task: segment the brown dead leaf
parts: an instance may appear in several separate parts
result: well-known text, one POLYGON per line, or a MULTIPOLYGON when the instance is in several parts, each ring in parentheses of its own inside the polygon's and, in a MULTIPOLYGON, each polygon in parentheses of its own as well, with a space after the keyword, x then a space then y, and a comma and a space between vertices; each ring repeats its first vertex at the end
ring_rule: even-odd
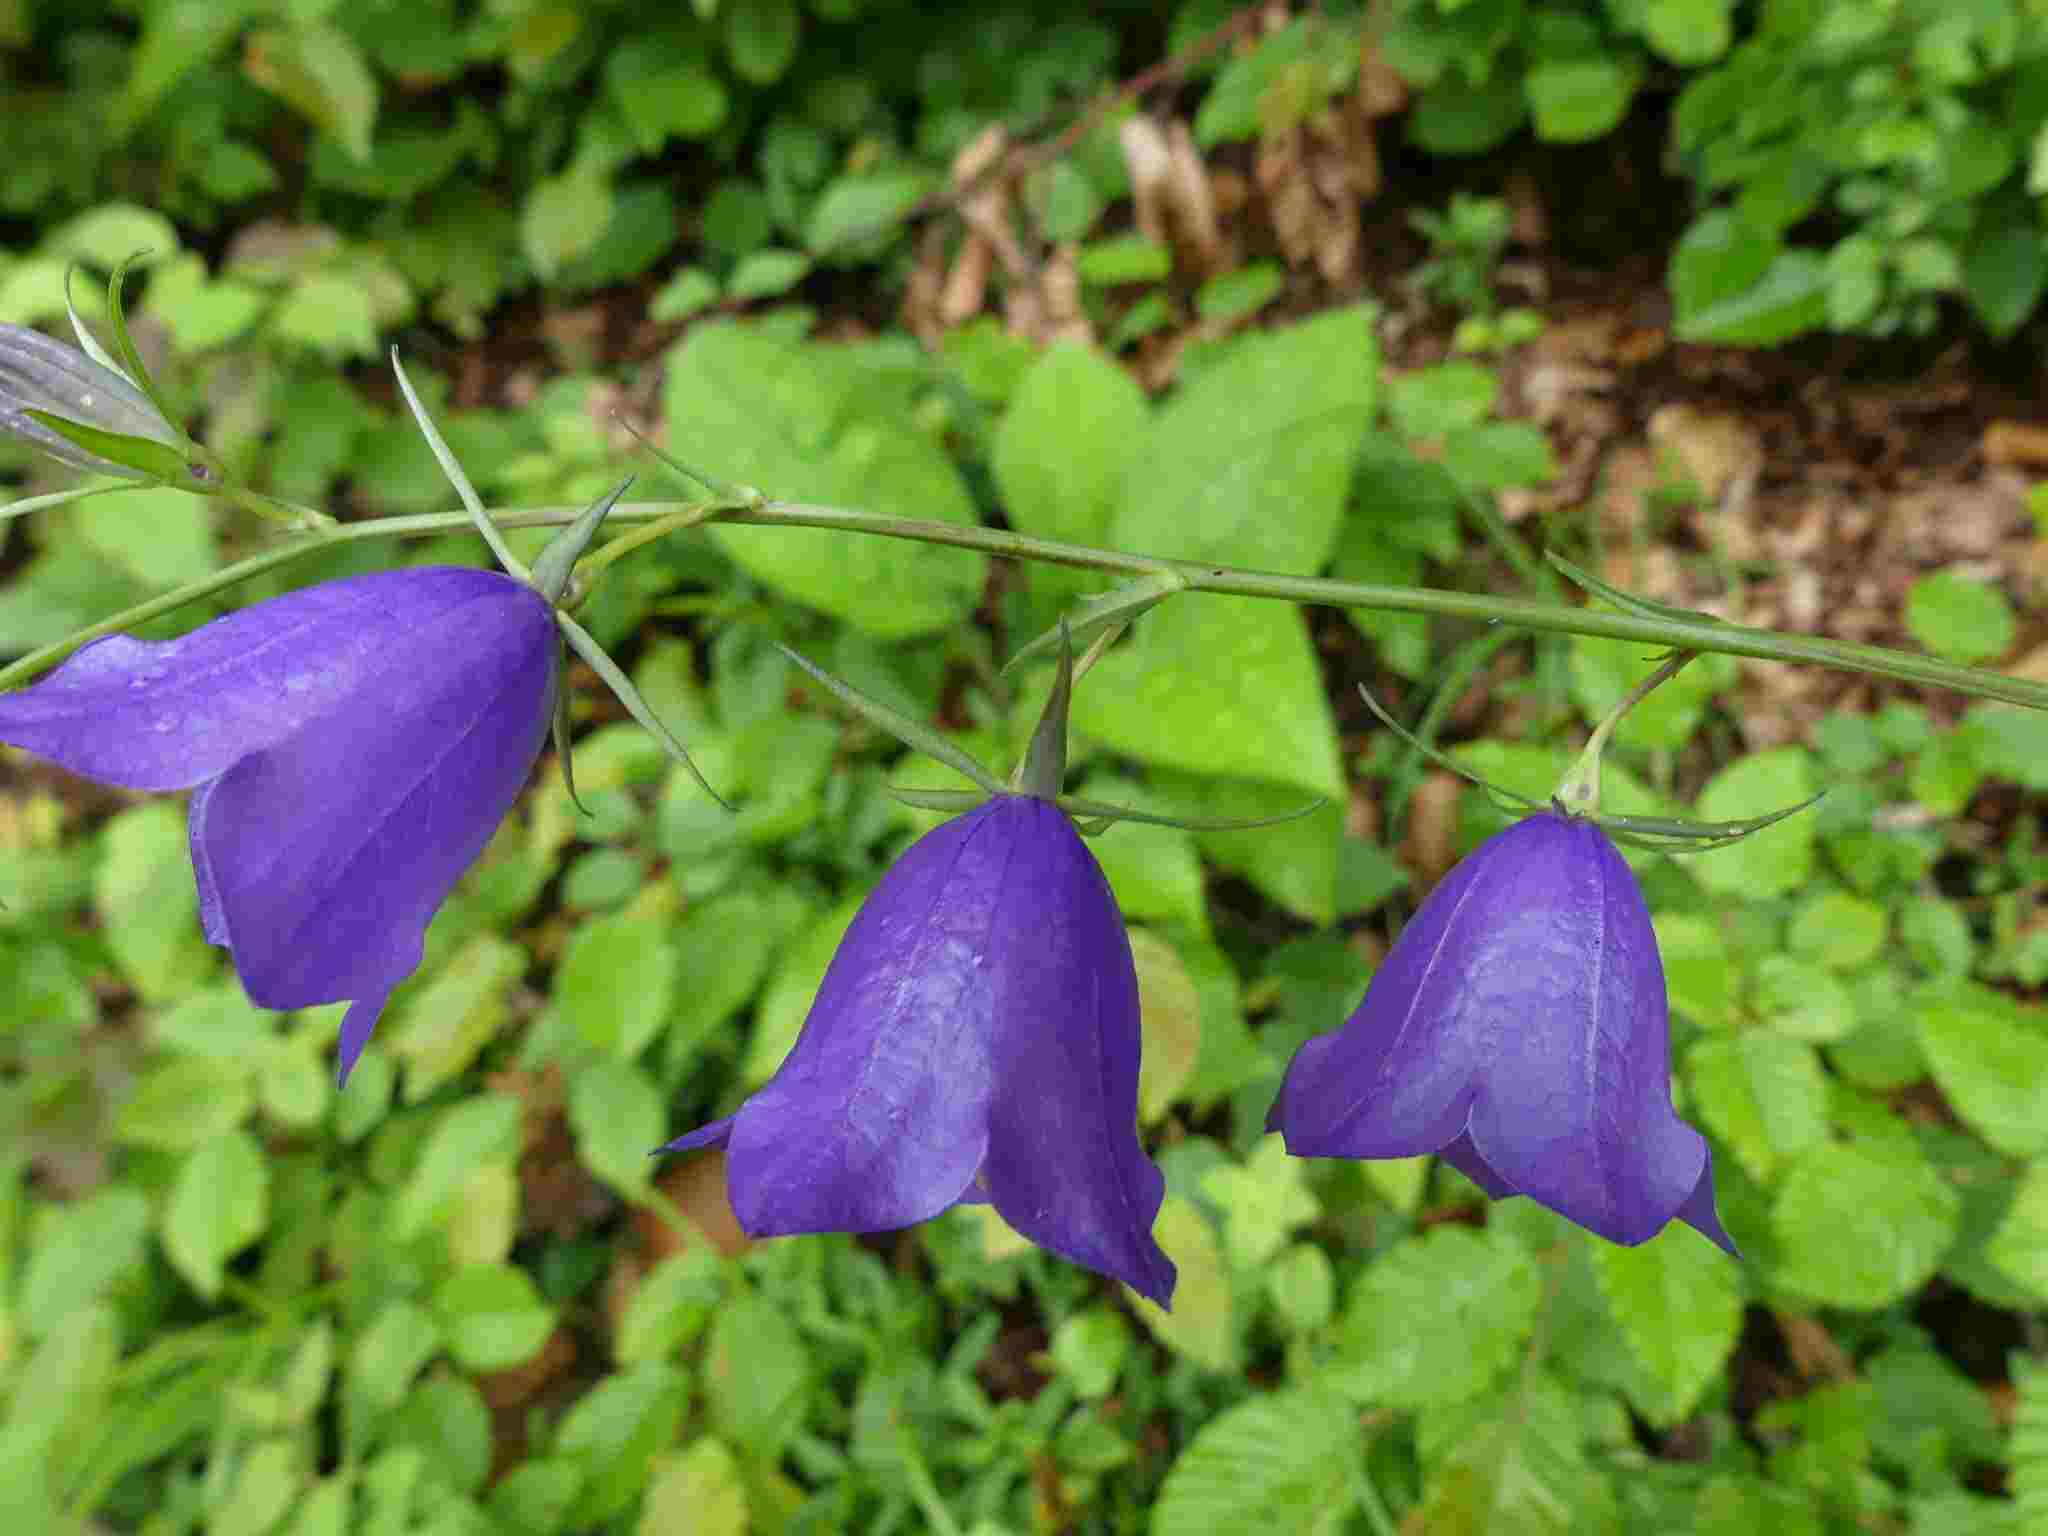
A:
POLYGON ((1753 484, 1763 471, 1765 459, 1761 438, 1745 416, 1679 403, 1661 407, 1651 414, 1646 431, 1652 445, 1698 487, 1704 500, 1719 504, 1745 482, 1753 484))
POLYGON ((1455 863, 1456 808, 1464 786, 1460 779, 1446 771, 1432 769, 1419 780, 1409 802, 1409 822, 1400 857, 1415 879, 1418 895, 1434 887, 1455 863))
MULTIPOLYGON (((733 1212, 727 1192, 725 1151, 714 1148, 673 1160, 655 1180, 657 1186, 675 1205, 689 1222, 722 1256, 737 1257, 752 1245, 733 1212)), ((635 1207, 632 1220, 642 1250, 652 1266, 681 1250, 684 1239, 664 1219, 649 1210, 635 1207)))
POLYGON ((1847 1352, 1816 1319, 1781 1310, 1774 1316, 1794 1367, 1808 1381, 1846 1382, 1855 1378, 1854 1365, 1847 1352))
POLYGON ((1987 463, 1996 467, 2023 467, 2037 470, 2048 466, 2048 424, 2002 420, 1990 424, 1982 434, 1981 451, 1987 463))

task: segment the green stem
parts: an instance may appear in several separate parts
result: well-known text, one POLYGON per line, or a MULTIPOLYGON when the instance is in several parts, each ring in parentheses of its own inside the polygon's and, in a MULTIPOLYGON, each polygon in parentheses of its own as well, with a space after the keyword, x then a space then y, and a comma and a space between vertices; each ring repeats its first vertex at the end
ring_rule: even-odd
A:
MULTIPOLYGON (((2034 708, 2048 709, 2048 685, 1887 648, 1698 619, 1669 618, 1430 588, 1358 583, 1160 558, 1045 539, 989 527, 904 518, 852 509, 770 501, 760 506, 718 513, 719 523, 818 529, 883 536, 1131 577, 1174 572, 1193 590, 1223 595, 1436 615, 1512 625, 1520 629, 1618 639, 1661 648, 1827 666, 2034 708)), ((474 526, 464 512, 384 519, 323 529, 259 554, 33 652, 0 671, 0 688, 33 676, 88 641, 139 623, 337 542, 437 534, 474 526)), ((515 508, 491 519, 499 528, 566 525, 586 510, 582 505, 515 508)), ((702 504, 668 501, 619 504, 610 515, 613 525, 650 522, 702 504)))

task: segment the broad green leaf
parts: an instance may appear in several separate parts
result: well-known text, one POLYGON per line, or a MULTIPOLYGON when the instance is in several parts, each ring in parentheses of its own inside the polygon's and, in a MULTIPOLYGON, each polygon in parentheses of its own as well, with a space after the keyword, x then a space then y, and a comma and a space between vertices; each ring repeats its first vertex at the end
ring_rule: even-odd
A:
POLYGON ((1741 292, 1688 312, 1682 306, 1675 332, 1681 340, 1744 346, 1773 346, 1824 325, 1827 318, 1828 271, 1822 258, 1808 250, 1789 250, 1779 253, 1754 284, 1741 292))
POLYGON ((1431 1536, 1618 1536, 1620 1524, 1611 1487, 1587 1461, 1580 1444, 1585 1437, 1585 1414, 1577 1401, 1552 1379, 1538 1377, 1492 1401, 1459 1401, 1422 1423, 1419 1435, 1426 1476, 1418 1524, 1431 1536))
POLYGON ((23 1268, 13 1316, 32 1339, 49 1335, 72 1311, 93 1303, 143 1260, 150 1224, 150 1210, 142 1194, 124 1185, 102 1189, 70 1205, 49 1208, 36 1228, 23 1268))
POLYGON ((1722 1028, 1733 1022, 1737 997, 1737 975, 1720 929, 1708 918, 1684 913, 1660 913, 1652 920, 1671 1007, 1705 1028, 1722 1028))
POLYGON ((1772 1218, 1783 1261, 1774 1283, 1832 1306, 1880 1308, 1913 1293, 1932 1273, 1957 1231, 1961 1205, 1956 1193, 1923 1158, 1907 1159, 1841 1143, 1824 1143, 1807 1151, 1789 1170, 1773 1204, 1772 1218))
POLYGON ((1905 618, 1914 637, 1931 652, 1947 660, 1964 663, 1992 662, 2012 648, 2017 632, 2017 619, 2009 599, 1996 587, 1951 571, 1939 571, 1916 579, 1908 591, 1905 618))
POLYGON ((742 1080, 750 1087, 757 1087, 774 1074, 795 1042, 832 958, 862 904, 856 898, 820 916, 782 955, 754 1010, 754 1026, 741 1067, 742 1080))
POLYGON ((1024 375, 997 429, 989 462, 1010 523, 1021 532, 1058 540, 1097 544, 1107 540, 1125 474, 1139 459, 1151 413, 1142 390, 1125 370, 1093 348, 1065 343, 1048 350, 1024 375))
POLYGON ((1734 1349, 1742 1325, 1743 1301, 1738 1265, 1692 1228, 1674 1222, 1654 1239, 1633 1248, 1602 1242, 1590 1244, 1590 1259, 1603 1296, 1637 1360, 1660 1391, 1658 1400, 1636 1404, 1655 1423, 1671 1425, 1686 1419, 1734 1349))
POLYGON ((269 1218, 270 1171, 257 1144, 245 1132, 233 1131, 202 1144, 185 1159, 172 1186, 163 1217, 162 1237, 167 1258, 194 1289, 209 1300, 219 1293, 227 1260, 262 1235, 269 1218))
POLYGON ((1792 951, 1836 970, 1854 970, 1875 960, 1886 945, 1888 920, 1885 910, 1876 904, 1842 891, 1829 891, 1808 902, 1794 919, 1787 938, 1792 951))
POLYGON ((1048 1354, 1057 1373, 1072 1385, 1077 1395, 1090 1401, 1104 1398, 1114 1389, 1130 1351, 1131 1339, 1130 1327, 1121 1314, 1103 1305, 1069 1316, 1054 1330, 1048 1354))
POLYGON ((145 586, 165 589, 207 577, 220 562, 207 500, 170 486, 143 487, 83 503, 68 515, 71 525, 90 547, 145 586))
POLYGON ((1201 997, 1172 943, 1147 929, 1131 929, 1128 934, 1139 984, 1143 1046, 1139 1074, 1139 1123, 1149 1125, 1159 1120, 1182 1092, 1192 1074, 1199 1054, 1201 1031, 1201 997))
POLYGON ((345 1371, 344 1404, 356 1434, 402 1402, 418 1373, 439 1350, 443 1339, 432 1315, 426 1309, 407 1299, 386 1303, 356 1340, 345 1371))
POLYGON ((895 235, 898 227, 936 183, 929 173, 911 168, 896 168, 839 176, 826 187, 812 211, 804 231, 804 246, 820 259, 849 263, 866 259, 895 235))
MULTIPOLYGON (((830 504, 869 512, 966 524, 976 521, 973 505, 954 465, 936 442, 912 429, 845 350, 786 342, 736 324, 699 326, 669 358, 665 399, 669 447, 678 457, 723 478, 756 485, 775 499, 830 504)), ((886 638, 941 630, 963 620, 982 592, 984 561, 972 553, 889 539, 784 528, 714 527, 710 536, 751 574, 785 594, 886 638)))
POLYGON ((655 1457, 674 1441, 688 1398, 688 1381, 677 1368, 651 1361, 609 1377, 578 1400, 563 1419, 555 1443, 555 1452, 580 1464, 587 1475, 587 1491, 578 1514, 585 1521, 606 1521, 631 1507, 648 1483, 655 1457))
POLYGON ((1076 732, 1142 762, 1224 777, 1267 780, 1335 798, 1343 794, 1335 727, 1302 617, 1279 604, 1185 596, 1145 616, 1131 641, 1105 655, 1075 694, 1072 719, 1076 732))
POLYGON ((382 1028, 387 1049, 405 1064, 404 1101, 418 1103, 467 1070, 510 1020, 510 993, 526 969, 528 958, 522 947, 492 933, 474 935, 419 987, 408 992, 402 1005, 382 1028))
MULTIPOLYGON (((1194 834, 1178 828, 1122 821, 1089 843, 1109 882, 1126 920, 1153 920, 1206 932, 1207 916, 1203 877, 1194 834)), ((1109 774, 1092 774, 1077 791, 1087 798, 1159 814, 1175 814, 1166 796, 1136 782, 1109 774)))
POLYGON ((1599 138, 1609 132, 1624 116, 1636 86, 1635 71, 1627 67, 1628 55, 1617 51, 1613 54, 1590 53, 1545 61, 1530 70, 1524 83, 1538 138, 1551 142, 1581 143, 1599 138))
POLYGON ((1379 1255, 1356 1283, 1341 1326, 1337 1352, 1326 1378, 1348 1397, 1365 1404, 1412 1408, 1473 1398, 1510 1367, 1535 1323, 1542 1297, 1542 1277, 1524 1249, 1508 1237, 1445 1225, 1421 1237, 1405 1239, 1379 1255))
POLYGON ((288 1440, 276 1439, 257 1444, 242 1461, 231 1492, 208 1522, 208 1536, 266 1536, 291 1506, 307 1470, 299 1448, 288 1440))
POLYGON ((479 1387, 469 1377, 438 1374, 418 1385, 386 1422, 386 1442, 394 1446, 417 1448, 432 1471, 432 1482, 463 1496, 479 1492, 489 1472, 492 1452, 492 1419, 479 1387))
POLYGON ((720 1259, 707 1247, 695 1244, 667 1258, 649 1272, 634 1291, 615 1335, 614 1351, 621 1365, 636 1365, 643 1361, 666 1359, 698 1338, 725 1298, 720 1259))
POLYGON ((697 1440, 682 1452, 665 1455, 657 1462, 637 1530, 639 1536, 667 1536, 685 1530, 696 1536, 746 1536, 750 1528, 747 1498, 738 1460, 720 1439, 708 1437, 697 1440))
POLYGON ((571 937, 558 964, 553 990, 554 1002, 571 1028, 591 1047, 626 1061, 637 1057, 658 1033, 671 1013, 681 976, 671 939, 672 924, 664 918, 619 913, 586 922, 571 937))
POLYGON ((1169 1469, 1152 1516, 1150 1536, 1304 1536, 1335 1531, 1351 1503, 1349 1472, 1362 1433, 1355 1414, 1341 1401, 1317 1390, 1298 1387, 1251 1397, 1203 1426, 1169 1469))
POLYGON ((753 85, 772 85, 787 72, 799 49, 802 20, 796 0, 733 0, 726 11, 725 41, 735 74, 753 85))
POLYGON ((1756 1014, 1778 1033, 1813 1042, 1839 1041, 1855 1030, 1857 1022, 1854 1006, 1846 987, 1826 969, 1784 954, 1766 955, 1757 965, 1753 1003, 1756 1014))
POLYGON ((2013 1156, 2030 1156, 2048 1148, 2048 1036, 2020 1023, 2010 1002, 1996 995, 1966 989, 1922 999, 1915 1011, 1920 1044, 1937 1083, 1963 1120, 1991 1145, 2013 1156))
POLYGON ((1378 355, 1370 306, 1351 306, 1283 330, 1242 337, 1155 414, 1141 452, 1130 464, 1108 538, 1111 545, 1143 553, 1309 574, 1319 571, 1333 551, 1362 438, 1378 406, 1378 355))
MULTIPOLYGON (((1734 662, 1725 657, 1702 656, 1637 703, 1615 728, 1615 742, 1636 749, 1674 751, 1686 745, 1697 730, 1714 695, 1735 682, 1734 662)), ((1663 656, 1644 644, 1577 635, 1571 641, 1571 692, 1587 724, 1596 725, 1639 683, 1660 665, 1663 656)))
POLYGON ((1210 1170, 1201 1177, 1200 1189, 1223 1210, 1227 1252, 1234 1266, 1242 1270, 1260 1268, 1278 1253, 1295 1229, 1315 1220, 1322 1207, 1308 1187, 1305 1161, 1288 1155, 1282 1137, 1269 1133, 1258 1142, 1245 1166, 1223 1165, 1210 1170))
POLYGON ((525 1363, 536 1355, 554 1328, 554 1311, 545 1305, 527 1272, 506 1263, 471 1265, 454 1271, 435 1291, 433 1305, 448 1352, 462 1366, 478 1373, 504 1370, 525 1363))
POLYGON ((251 34, 244 42, 244 70, 251 81, 274 94, 346 148, 358 163, 369 159, 378 107, 378 84, 359 48, 347 33, 331 25, 316 23, 290 30, 268 29, 251 34))
POLYGON ((2006 1214, 1985 1248, 1985 1256, 2000 1272, 2048 1303, 2048 1164, 2036 1163, 2029 1166, 2006 1214))
POLYGON ((1685 1072, 1692 1099, 1706 1125, 1729 1146, 1743 1166, 1760 1183, 1770 1183, 1781 1166, 1823 1142, 1827 1128, 1827 1082, 1813 1046, 1759 1029, 1699 1039, 1685 1054, 1685 1072))
POLYGON ((578 1155, 583 1164, 630 1200, 644 1192, 655 1165, 648 1154, 665 1139, 665 1121, 661 1095, 643 1070, 627 1062, 600 1061, 578 1072, 570 1093, 569 1119, 576 1138, 578 1155))
MULTIPOLYGON (((1688 862, 1689 871, 1711 892, 1755 901, 1785 894, 1806 884, 1811 875, 1816 828, 1813 815, 1801 812, 1731 846, 1704 853, 1688 862)), ((1812 760, 1803 747, 1784 747, 1753 754, 1718 772, 1699 795, 1695 816, 1704 821, 1736 820, 1768 814, 1804 800, 1814 792, 1812 760)))
POLYGON ((102 856, 94 879, 94 904, 102 923, 102 934, 121 970, 147 1001, 174 1001, 199 987, 218 964, 198 924, 198 899, 182 810, 170 804, 158 802, 124 810, 108 821, 102 834, 102 856))
POLYGON ((521 219, 521 246, 533 267, 545 281, 598 245, 611 221, 615 200, 611 183, 585 169, 572 168, 559 176, 534 183, 525 201, 521 219))
POLYGON ((231 1132, 247 1118, 255 1105, 250 1080, 252 1061, 195 1056, 174 1058, 143 1075, 115 1118, 114 1137, 124 1142, 170 1150, 187 1150, 231 1132))
POLYGON ((1154 1223, 1153 1237, 1176 1266, 1177 1275, 1171 1312, 1126 1289, 1124 1298, 1150 1330, 1169 1349, 1215 1372, 1232 1370, 1237 1354, 1232 1317, 1232 1285, 1215 1233, 1197 1208, 1188 1199, 1168 1194, 1154 1223))
POLYGON ((799 1423, 812 1372, 803 1341, 784 1310, 760 1296, 744 1296, 721 1307, 714 1320, 704 1365, 705 1385, 712 1420, 728 1438, 771 1460, 799 1423))
POLYGON ((520 1133, 520 1102, 499 1094, 486 1094, 460 1101, 442 1114, 426 1141, 415 1170, 392 1204, 391 1221, 392 1234, 404 1242, 422 1235, 445 1214, 445 1207, 465 1177, 480 1164, 512 1161, 517 1155, 520 1133))
POLYGON ((1655 52, 1669 63, 1696 68, 1720 58, 1728 49, 1732 39, 1731 0, 1647 0, 1639 9, 1643 33, 1655 52))

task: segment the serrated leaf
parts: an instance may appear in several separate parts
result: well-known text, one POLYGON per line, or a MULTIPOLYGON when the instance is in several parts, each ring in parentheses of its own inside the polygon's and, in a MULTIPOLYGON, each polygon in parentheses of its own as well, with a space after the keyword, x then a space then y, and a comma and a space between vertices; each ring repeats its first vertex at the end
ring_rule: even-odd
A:
POLYGON ((384 1027, 386 1047, 405 1064, 404 1101, 421 1102, 468 1069, 509 1020, 509 993, 527 968, 527 954, 521 946, 487 932, 471 938, 419 987, 409 991, 403 1004, 384 1027))
POLYGON ((1231 1316, 1232 1286, 1215 1233, 1193 1203, 1177 1195, 1167 1195, 1153 1226, 1153 1237, 1176 1266, 1177 1275, 1171 1312, 1127 1289, 1126 1299, 1153 1334, 1171 1350, 1212 1370, 1227 1371, 1234 1365, 1236 1348, 1231 1316))
POLYGON ((359 48, 345 31, 321 22, 289 30, 273 28, 252 33, 244 43, 244 69, 250 80, 278 96, 346 148, 358 163, 369 160, 378 106, 378 84, 359 48))
POLYGON ((483 1372, 504 1370, 527 1362, 537 1354, 554 1328, 554 1311, 545 1305, 527 1272, 508 1263, 473 1264, 454 1271, 435 1291, 433 1304, 449 1354, 466 1369, 483 1372))
POLYGON ((627 1062, 600 1061, 578 1073, 570 1093, 569 1116, 581 1162, 628 1199, 640 1197, 656 1166, 648 1153, 664 1139, 665 1125, 661 1095, 645 1072, 627 1062))
MULTIPOLYGON (((825 503, 879 513, 965 524, 976 521, 973 505, 954 465, 937 443, 907 425, 857 364, 834 349, 780 341, 756 329, 723 323, 697 327, 669 359, 665 403, 670 447, 678 456, 724 478, 752 484, 778 500, 825 503)), ((750 573, 785 594, 885 638, 944 630, 964 618, 983 590, 984 561, 972 553, 895 540, 777 528, 712 526, 710 537, 750 573)))
MULTIPOLYGON (((1806 884, 1811 876, 1816 828, 1813 815, 1795 815, 1737 843, 1690 859, 1686 866, 1709 892, 1755 900, 1786 894, 1806 884)), ((1814 793, 1812 759, 1802 747, 1785 747, 1754 753, 1716 774, 1698 796, 1696 817, 1707 822, 1730 821, 1766 815, 1805 800, 1814 793)))
POLYGON ((1734 1349, 1742 1326, 1743 1302, 1739 1269, 1724 1253, 1691 1228, 1674 1222, 1654 1239, 1632 1248, 1602 1242, 1590 1244, 1589 1255, 1603 1297, 1634 1355, 1661 1392, 1660 1400, 1636 1404, 1653 1422, 1667 1426, 1686 1419, 1734 1349))
POLYGON ((1354 305, 1286 329, 1242 337, 1158 412, 1126 477, 1108 541, 1117 547, 1165 556, 1310 574, 1320 569, 1333 550, 1362 437, 1378 405, 1378 360, 1371 307, 1354 305))
POLYGON ((1686 1052, 1685 1067, 1693 1101, 1706 1125, 1729 1146, 1743 1166, 1760 1183, 1770 1183, 1782 1165, 1820 1143, 1826 1136, 1827 1087, 1818 1056, 1809 1044, 1754 1030, 1699 1040, 1686 1052))
POLYGON ((2030 1156, 2048 1147, 2048 1038, 2015 1020, 2013 1004, 1998 995, 1964 989, 1923 999, 1914 1011, 1918 1036, 1933 1076, 1962 1119, 1996 1149, 2017 1156, 2030 1156))
POLYGON ((565 947, 555 975, 553 997, 566 1022, 593 1048, 622 1060, 635 1059, 656 1036, 672 1012, 681 974, 672 939, 673 925, 664 918, 619 913, 584 923, 565 947))
POLYGON ((1542 1281, 1533 1262, 1520 1244, 1500 1235, 1447 1225, 1400 1242, 1377 1257, 1354 1286, 1327 1378, 1335 1388, 1359 1403, 1414 1408, 1475 1397, 1510 1366, 1535 1323, 1542 1296, 1542 1281))
POLYGON ((1160 1490, 1150 1527, 1152 1536, 1308 1536, 1341 1530, 1351 1505, 1347 1490, 1349 1463, 1360 1453, 1356 1443, 1362 1436, 1355 1415, 1342 1401, 1317 1390, 1297 1388, 1253 1397, 1204 1425, 1171 1467, 1160 1490))
POLYGON ((1804 1154, 1788 1171, 1771 1211, 1783 1261, 1773 1280, 1779 1285, 1832 1306, 1880 1308, 1911 1294, 1928 1279, 1956 1233, 1962 1209, 1957 1194, 1923 1158, 1880 1155, 1855 1144, 1823 1143, 1804 1154))
POLYGON ((1223 1209, 1227 1250, 1234 1265, 1240 1270, 1260 1268, 1276 1255, 1296 1228, 1313 1221, 1320 1213, 1320 1203, 1308 1188, 1305 1161, 1287 1155, 1283 1138, 1276 1133, 1263 1136, 1244 1166, 1224 1165, 1209 1170, 1200 1180, 1201 1191, 1223 1209))
POLYGON ((695 1536, 745 1536, 750 1529, 747 1496, 738 1460, 721 1440, 708 1437, 697 1440, 682 1452, 665 1455, 657 1463, 637 1530, 639 1536, 668 1536, 672 1532, 689 1531, 695 1536))

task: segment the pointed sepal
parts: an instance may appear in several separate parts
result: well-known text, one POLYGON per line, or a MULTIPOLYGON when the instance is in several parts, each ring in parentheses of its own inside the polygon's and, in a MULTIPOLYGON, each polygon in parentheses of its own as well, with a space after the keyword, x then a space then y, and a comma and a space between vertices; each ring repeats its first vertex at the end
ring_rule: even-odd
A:
POLYGON ((532 566, 532 580, 536 589, 551 605, 559 607, 569 589, 576 564, 590 544, 603 520, 633 483, 635 477, 629 475, 612 490, 557 533, 543 550, 532 566))
POLYGON ((778 642, 776 648, 851 710, 907 746, 951 767, 991 796, 1009 793, 1008 787, 989 770, 934 728, 914 719, 835 677, 791 648, 778 642))
MULTIPOLYGON (((1188 580, 1174 570, 1154 572, 1081 601, 1061 622, 1076 637, 1087 637, 1104 628, 1127 624, 1169 597, 1190 589, 1188 580)), ((1007 674, 1026 661, 1059 646, 1061 626, 1056 624, 1019 649, 1001 669, 1007 674)))
POLYGON ((636 721, 653 735, 671 758, 685 768, 695 782, 723 808, 730 812, 735 808, 712 788, 680 742, 646 703, 636 687, 589 632, 567 613, 556 608, 555 620, 572 649, 595 670, 636 721))
POLYGON ((511 550, 487 512, 480 497, 430 416, 406 373, 397 348, 393 346, 390 353, 391 364, 402 395, 430 449, 501 568, 516 579, 533 586, 533 577, 527 566, 511 550))
POLYGON ((1059 639, 1058 662, 1053 685, 1016 777, 1017 786, 1023 793, 1042 800, 1057 800, 1063 790, 1067 759, 1068 725, 1074 677, 1074 662, 1071 638, 1064 618, 1058 626, 1059 639))

